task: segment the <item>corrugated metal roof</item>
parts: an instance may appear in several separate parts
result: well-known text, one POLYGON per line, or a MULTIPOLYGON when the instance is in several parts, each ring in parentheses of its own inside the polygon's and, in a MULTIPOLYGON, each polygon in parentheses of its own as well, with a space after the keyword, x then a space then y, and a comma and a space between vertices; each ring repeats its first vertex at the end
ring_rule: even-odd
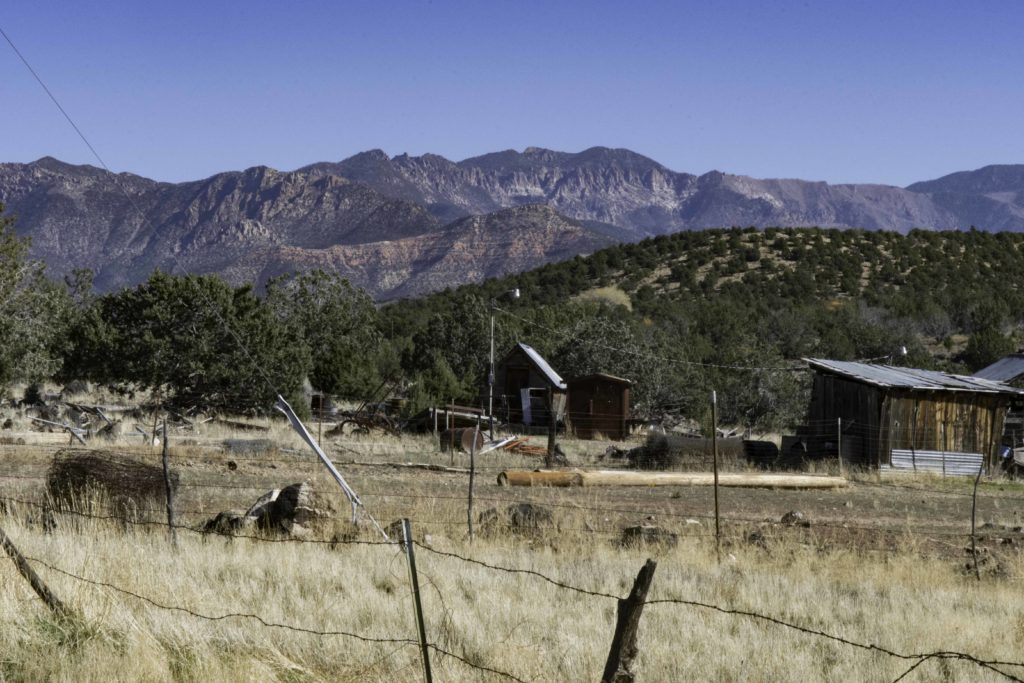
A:
POLYGON ((997 361, 973 374, 973 377, 1002 382, 1010 382, 1024 375, 1024 354, 1020 353, 1013 353, 997 361))
POLYGON ((552 384, 556 387, 563 390, 567 390, 567 385, 561 377, 535 349, 528 345, 520 342, 516 345, 527 355, 537 368, 548 380, 552 384))
POLYGON ((859 381, 876 386, 888 388, 899 388, 932 391, 962 391, 978 393, 992 393, 1024 395, 1024 391, 996 381, 975 377, 951 374, 937 371, 853 362, 810 358, 804 360, 813 368, 832 372, 859 381))

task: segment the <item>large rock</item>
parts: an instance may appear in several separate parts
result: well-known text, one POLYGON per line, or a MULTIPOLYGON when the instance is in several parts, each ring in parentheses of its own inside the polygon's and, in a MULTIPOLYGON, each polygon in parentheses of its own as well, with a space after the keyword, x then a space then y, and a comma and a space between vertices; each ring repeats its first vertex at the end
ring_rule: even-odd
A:
POLYGON ((220 533, 233 533, 248 527, 253 527, 263 531, 298 536, 308 534, 308 527, 319 515, 315 507, 313 487, 307 482, 293 484, 279 489, 272 489, 258 498, 245 512, 227 511, 219 513, 204 524, 203 530, 220 533))

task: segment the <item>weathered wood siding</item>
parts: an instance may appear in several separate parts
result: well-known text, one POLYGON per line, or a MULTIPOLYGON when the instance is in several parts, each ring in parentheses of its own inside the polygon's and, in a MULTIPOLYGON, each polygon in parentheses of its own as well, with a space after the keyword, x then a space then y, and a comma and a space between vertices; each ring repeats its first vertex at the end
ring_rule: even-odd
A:
POLYGON ((965 453, 981 453, 991 465, 997 456, 1008 404, 1007 397, 989 394, 953 392, 918 392, 892 390, 887 397, 884 411, 887 424, 886 452, 896 449, 905 450, 945 451, 965 453))
POLYGON ((825 373, 815 373, 809 415, 810 425, 813 431, 822 434, 835 434, 838 418, 842 418, 843 428, 843 456, 845 461, 866 466, 878 466, 880 459, 881 404, 883 397, 881 390, 873 386, 825 373))

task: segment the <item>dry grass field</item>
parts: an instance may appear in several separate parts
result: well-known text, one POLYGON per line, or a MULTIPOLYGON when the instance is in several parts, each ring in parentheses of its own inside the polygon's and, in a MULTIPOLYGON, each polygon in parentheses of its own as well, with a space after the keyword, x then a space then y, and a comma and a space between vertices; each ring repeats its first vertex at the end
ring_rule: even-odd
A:
MULTIPOLYGON (((638 680, 799 681, 893 681, 922 660, 909 655, 957 651, 987 661, 1024 662, 1024 563, 1020 551, 1024 488, 1006 480, 983 483, 978 502, 980 582, 969 565, 970 481, 856 475, 851 487, 832 491, 722 490, 723 540, 716 553, 711 489, 698 487, 502 488, 494 480, 502 467, 536 467, 536 460, 499 453, 479 457, 473 514, 530 501, 552 512, 553 520, 536 528, 516 528, 504 517, 467 538, 467 474, 390 466, 407 462, 466 467, 467 456, 438 453, 431 438, 368 436, 325 439, 325 448, 381 524, 411 518, 436 681, 583 681, 600 679, 615 623, 616 596, 625 596, 646 557, 659 562, 640 626, 638 680), (622 547, 617 541, 624 527, 647 523, 678 534, 677 546, 622 547), (810 525, 780 525, 782 514, 798 509, 810 525), (708 606, 769 616, 815 633, 708 606), (821 633, 882 649, 867 649, 826 637, 821 633)), ((62 513, 46 524, 44 478, 57 443, 0 446, 1 526, 55 593, 76 612, 72 618, 51 616, 8 560, 0 563, 0 681, 422 681, 405 555, 366 524, 351 528, 346 501, 311 453, 277 424, 267 435, 213 429, 171 440, 171 465, 180 473, 178 547, 168 542, 159 500, 133 524, 62 513), (245 508, 265 490, 300 481, 312 481, 326 516, 301 542, 271 537, 235 538, 192 532, 220 510, 245 508), (273 450, 224 451, 223 439, 273 439, 273 450)), ((1006 680, 996 671, 951 655, 922 662, 902 680, 1006 680)), ((569 441, 564 445, 574 463, 594 464, 607 444, 569 441)), ((113 446, 155 464, 160 451, 139 439, 113 446)), ((1024 667, 1004 663, 994 667, 1020 679, 1024 667)))

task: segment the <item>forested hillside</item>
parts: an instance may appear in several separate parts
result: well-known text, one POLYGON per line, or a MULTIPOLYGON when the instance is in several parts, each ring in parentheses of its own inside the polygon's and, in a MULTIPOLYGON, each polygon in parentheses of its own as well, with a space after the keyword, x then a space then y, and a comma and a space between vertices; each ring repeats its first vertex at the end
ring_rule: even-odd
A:
POLYGON ((87 379, 124 388, 156 388, 167 400, 186 406, 268 408, 277 390, 293 394, 307 376, 318 390, 363 399, 385 380, 394 380, 410 411, 451 400, 477 404, 485 390, 492 301, 499 357, 517 340, 535 346, 565 378, 600 370, 634 380, 633 404, 637 416, 677 415, 699 420, 706 416, 710 389, 719 391, 722 422, 762 429, 792 425, 802 420, 808 374, 799 359, 809 356, 857 359, 969 372, 1019 347, 1024 319, 1024 235, 1012 233, 914 231, 907 233, 812 229, 736 229, 678 233, 611 248, 509 277, 380 306, 334 272, 315 272, 273 280, 264 292, 232 287, 215 276, 155 276, 133 288, 101 295, 90 290, 88 273, 80 272, 62 284, 46 280, 8 224, 0 254, 0 329, 6 342, 0 349, 0 382, 87 379))
POLYGON ((643 415, 677 411, 698 418, 706 411, 707 392, 716 387, 723 400, 726 419, 751 426, 775 426, 800 420, 807 373, 787 371, 806 356, 863 359, 968 373, 1017 348, 1024 316, 1024 236, 1008 233, 914 231, 910 233, 768 228, 686 232, 619 246, 515 276, 395 304, 381 311, 383 328, 404 331, 391 336, 398 345, 411 333, 405 368, 435 381, 435 392, 454 393, 455 388, 436 386, 443 378, 462 380, 467 394, 473 378, 484 376, 488 301, 499 299, 498 326, 502 349, 518 338, 536 346, 565 375, 601 370, 636 380, 636 407, 643 415), (501 294, 517 287, 523 296, 515 303, 501 294))

